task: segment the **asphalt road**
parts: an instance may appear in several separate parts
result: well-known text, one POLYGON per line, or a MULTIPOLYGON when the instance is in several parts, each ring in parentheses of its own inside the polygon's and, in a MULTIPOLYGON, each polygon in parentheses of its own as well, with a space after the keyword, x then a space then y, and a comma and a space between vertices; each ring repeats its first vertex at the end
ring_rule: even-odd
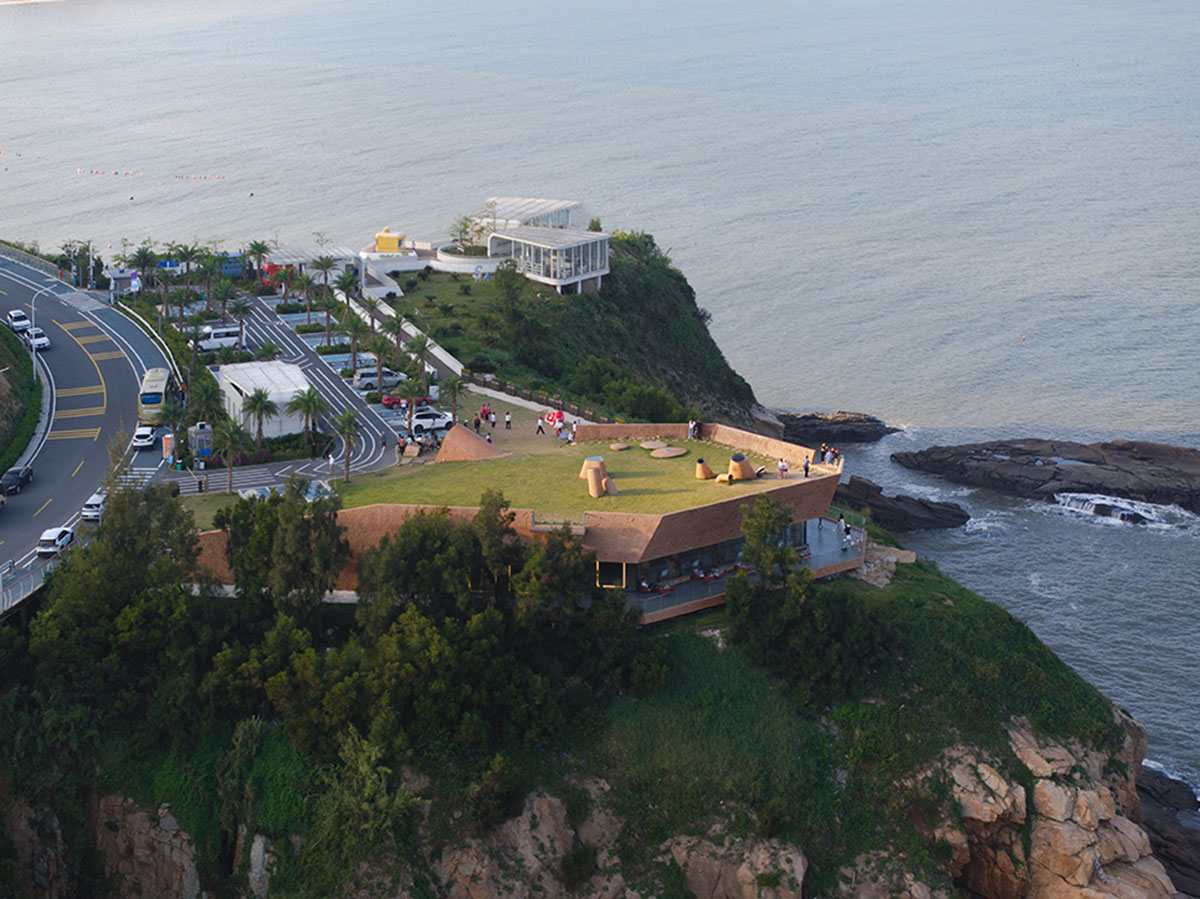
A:
POLYGON ((12 558, 19 571, 37 559, 33 550, 41 531, 55 526, 76 523, 83 503, 100 486, 109 467, 109 445, 115 439, 134 464, 128 478, 143 482, 152 477, 160 461, 158 453, 132 453, 127 442, 136 425, 137 394, 145 367, 165 364, 161 354, 137 326, 103 303, 48 276, 5 259, 0 259, 0 312, 23 307, 51 340, 51 349, 37 354, 44 392, 49 393, 49 430, 39 431, 21 461, 34 467, 34 480, 17 495, 9 496, 6 508, 0 511, 0 563, 12 558))

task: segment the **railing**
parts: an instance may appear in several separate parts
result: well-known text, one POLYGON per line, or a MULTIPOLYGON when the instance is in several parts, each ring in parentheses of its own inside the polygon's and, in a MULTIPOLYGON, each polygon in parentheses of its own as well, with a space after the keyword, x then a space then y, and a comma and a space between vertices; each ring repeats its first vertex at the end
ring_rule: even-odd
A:
POLYGON ((566 400, 559 396, 518 387, 495 378, 490 375, 464 369, 460 377, 464 382, 476 384, 507 395, 541 404, 545 406, 563 411, 570 415, 579 417, 593 423, 607 424, 612 423, 612 419, 598 414, 595 410, 566 400))
POLYGON ((54 568, 58 561, 58 556, 40 563, 36 568, 31 568, 18 576, 12 560, 0 566, 0 616, 6 615, 20 603, 42 586, 46 574, 54 568))
POLYGON ((62 280, 57 266, 46 260, 0 242, 0 257, 6 258, 42 272, 52 277, 62 280))
POLYGON ((132 317, 159 347, 167 360, 175 375, 177 382, 182 382, 183 378, 181 371, 169 347, 162 336, 156 332, 152 325, 129 305, 118 302, 113 305, 128 316, 132 317))

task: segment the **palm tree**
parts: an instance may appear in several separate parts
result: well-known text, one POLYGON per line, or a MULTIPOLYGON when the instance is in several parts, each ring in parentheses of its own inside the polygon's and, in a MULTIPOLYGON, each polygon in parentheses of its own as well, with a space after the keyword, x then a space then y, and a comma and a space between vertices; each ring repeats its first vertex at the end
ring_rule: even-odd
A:
POLYGON ((352 296, 356 295, 358 291, 359 281, 358 275, 354 272, 350 271, 346 271, 339 275, 335 283, 337 288, 342 291, 348 301, 352 296))
POLYGON ((306 324, 311 324, 312 298, 312 290, 317 286, 317 282, 306 272, 303 272, 296 276, 293 282, 293 286, 296 290, 304 295, 306 306, 306 324))
POLYGON ((201 249, 196 271, 200 280, 204 282, 204 293, 206 304, 212 302, 213 281, 218 271, 218 263, 212 252, 207 249, 201 249))
POLYGON ((379 300, 372 296, 367 295, 357 302, 368 313, 368 324, 372 331, 375 331, 376 321, 376 313, 380 305, 379 300))
POLYGON ((282 288, 282 301, 286 302, 288 298, 291 285, 295 278, 295 272, 290 268, 280 266, 271 276, 271 282, 282 288))
POLYGON ((193 422, 204 421, 210 422, 214 421, 219 412, 223 414, 221 392, 216 380, 211 378, 195 378, 187 391, 188 418, 193 422))
POLYGON ((357 357, 359 341, 370 336, 372 330, 357 315, 349 314, 342 324, 342 329, 350 339, 351 345, 351 369, 357 372, 357 357))
POLYGON ((236 347, 230 346, 223 346, 217 350, 216 356, 218 363, 222 365, 232 364, 236 362, 238 354, 236 347))
POLYGON ((255 417, 257 424, 255 442, 256 449, 261 449, 263 434, 263 424, 265 419, 277 417, 278 413, 278 405, 271 399, 268 391, 264 388, 256 388, 243 400, 243 412, 255 417))
POLYGON ((266 341, 255 350, 254 355, 256 360, 265 361, 271 361, 277 358, 281 354, 281 349, 274 343, 270 341, 266 341))
POLYGON ((407 426, 410 439, 413 433, 413 419, 417 401, 426 395, 420 384, 414 379, 410 378, 401 382, 393 392, 406 401, 407 426))
POLYGON ((255 264, 254 272, 256 281, 261 280, 261 272, 266 257, 270 255, 271 250, 270 246, 267 242, 255 240, 249 243, 245 252, 245 255, 254 260, 255 264))
POLYGON ((466 391, 466 383, 459 376, 451 376, 444 379, 439 382, 439 396, 443 397, 448 394, 451 402, 452 422, 457 423, 456 411, 458 403, 457 402, 459 395, 466 391))
POLYGON ((344 480, 348 482, 349 476, 351 455, 357 441, 358 423, 358 409, 348 408, 334 417, 330 423, 334 432, 345 441, 345 457, 344 480))
POLYGON ((307 442, 310 434, 310 421, 313 429, 315 429, 318 419, 328 411, 329 406, 315 386, 311 386, 295 396, 287 402, 286 410, 289 415, 298 413, 304 415, 304 434, 307 442))
POLYGON ((425 365, 425 360, 430 350, 430 342, 428 336, 424 334, 419 334, 407 342, 406 348, 408 352, 417 363, 419 375, 421 379, 423 393, 428 393, 428 375, 425 365))
POLYGON ((139 294, 148 287, 149 274, 157 265, 157 255, 147 242, 138 247, 129 257, 128 262, 133 268, 139 272, 139 294))
POLYGON ((188 317, 187 322, 191 326, 190 339, 192 347, 192 359, 189 373, 189 377, 193 378, 198 366, 198 357, 201 329, 205 323, 203 315, 197 313, 188 317))
POLYGON ((324 293, 329 294, 329 272, 336 266, 336 262, 333 257, 327 255, 316 258, 311 264, 312 269, 322 274, 322 281, 324 288, 324 293))
POLYGON ((250 436, 240 424, 229 418, 217 424, 213 434, 213 449, 224 457, 227 467, 227 494, 232 494, 232 475, 233 461, 236 454, 249 448, 250 442, 250 436))
POLYGON ((377 334, 370 338, 368 345, 368 349, 376 356, 377 368, 377 384, 381 391, 383 387, 383 377, 382 373, 384 366, 384 359, 386 354, 392 350, 392 344, 388 337, 384 335, 377 334))
POLYGON ((221 310, 222 321, 227 320, 227 308, 229 301, 235 299, 237 295, 237 287, 229 280, 223 278, 217 282, 215 286, 208 294, 212 300, 220 304, 221 310))
MULTIPOLYGON (((159 423, 170 427, 173 434, 178 435, 181 423, 186 415, 185 407, 179 400, 172 398, 164 400, 159 409, 159 423)), ((176 440, 176 455, 178 455, 178 440, 176 440)))
POLYGON ((325 312, 325 327, 326 345, 331 345, 331 335, 332 317, 333 313, 337 311, 338 303, 332 295, 326 295, 321 297, 317 304, 319 310, 325 312))
POLYGON ((190 278, 192 265, 201 259, 201 249, 198 245, 172 244, 169 249, 173 257, 179 262, 185 265, 185 287, 190 292, 190 278))
POLYGON ((402 357, 402 341, 406 324, 402 317, 396 315, 386 320, 382 326, 381 330, 395 341, 394 367, 397 371, 403 368, 402 357))
POLYGON ((244 319, 246 314, 252 311, 254 305, 247 299, 236 299, 229 307, 239 321, 239 337, 238 346, 239 350, 244 349, 244 319))

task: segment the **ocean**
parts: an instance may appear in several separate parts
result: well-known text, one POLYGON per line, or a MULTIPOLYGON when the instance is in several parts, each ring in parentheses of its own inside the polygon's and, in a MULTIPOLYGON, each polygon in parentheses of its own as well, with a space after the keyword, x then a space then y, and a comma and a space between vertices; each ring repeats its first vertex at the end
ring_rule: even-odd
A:
POLYGON ((962 530, 908 535, 906 543, 978 592, 1020 616, 1060 655, 1148 727, 1151 762, 1200 785, 1198 519, 1178 510, 1157 510, 1150 526, 1119 525, 1076 511, 956 487, 891 465, 888 452, 933 444, 1034 435, 1089 440, 1137 437, 1200 448, 1200 243, 1195 237, 1200 198, 1200 16, 1183 0, 985 4, 935 0, 638 4, 463 3, 439 8, 375 0, 216 0, 206 3, 68 0, 0 4, 0 236, 49 246, 90 239, 105 257, 141 240, 203 242, 234 250, 250 239, 363 247, 382 226, 417 237, 441 234, 490 194, 579 198, 606 228, 650 231, 695 287, 721 349, 769 408, 868 411, 906 429, 878 445, 850 449, 848 468, 896 490, 963 503, 975 518, 962 530))

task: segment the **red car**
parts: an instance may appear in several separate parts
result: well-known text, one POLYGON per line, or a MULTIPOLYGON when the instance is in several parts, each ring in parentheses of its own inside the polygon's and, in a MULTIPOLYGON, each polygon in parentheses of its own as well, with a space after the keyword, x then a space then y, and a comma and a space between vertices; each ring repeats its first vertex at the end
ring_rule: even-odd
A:
MULTIPOLYGON (((401 407, 405 400, 392 394, 383 394, 381 399, 382 405, 386 408, 401 407)), ((431 404, 431 399, 428 397, 421 397, 417 399, 417 408, 431 404)))

